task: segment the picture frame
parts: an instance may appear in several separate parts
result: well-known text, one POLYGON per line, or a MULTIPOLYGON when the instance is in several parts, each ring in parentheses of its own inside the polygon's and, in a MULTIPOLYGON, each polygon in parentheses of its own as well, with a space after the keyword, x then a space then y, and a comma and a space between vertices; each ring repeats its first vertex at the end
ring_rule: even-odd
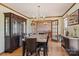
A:
POLYGON ((68 24, 69 26, 79 24, 79 9, 77 9, 77 10, 70 15, 69 14, 68 20, 68 24))

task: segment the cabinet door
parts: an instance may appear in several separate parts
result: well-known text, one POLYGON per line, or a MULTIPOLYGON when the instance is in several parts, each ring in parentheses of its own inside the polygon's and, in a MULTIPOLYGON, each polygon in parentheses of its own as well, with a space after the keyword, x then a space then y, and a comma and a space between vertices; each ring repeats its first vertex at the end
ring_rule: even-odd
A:
POLYGON ((5 17, 5 51, 8 51, 10 48, 10 25, 9 27, 10 24, 9 17, 5 17))
POLYGON ((9 27, 10 22, 9 21, 9 17, 6 17, 5 22, 5 36, 10 36, 9 30, 10 32, 10 25, 9 27))
POLYGON ((17 30, 18 32, 17 27, 18 27, 17 24, 18 24, 16 19, 14 18, 12 18, 11 21, 11 35, 12 37, 16 35, 17 35, 17 30))

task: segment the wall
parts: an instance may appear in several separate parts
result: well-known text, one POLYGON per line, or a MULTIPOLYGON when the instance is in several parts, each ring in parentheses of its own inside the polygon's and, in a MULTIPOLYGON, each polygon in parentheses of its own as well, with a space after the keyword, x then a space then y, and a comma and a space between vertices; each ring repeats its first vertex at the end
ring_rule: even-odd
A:
POLYGON ((78 37, 79 37, 79 25, 75 25, 71 26, 68 26, 69 36, 78 37), (76 35, 74 30, 74 29, 76 29, 76 35))
POLYGON ((63 35, 64 33, 64 22, 63 18, 60 18, 59 21, 59 26, 58 24, 59 31, 58 29, 59 33, 59 34, 63 35))
POLYGON ((38 26, 37 31, 39 32, 43 32, 41 33, 51 31, 51 21, 50 23, 44 24, 42 23, 38 24, 38 26))
MULTIPOLYGON (((72 26, 68 26, 67 30, 68 30, 70 34, 68 35, 73 36, 75 36, 74 28, 78 29, 76 30, 76 34, 78 35, 75 35, 79 37, 79 25, 74 25, 72 26)), ((79 4, 78 3, 74 5, 63 17, 65 18, 69 15, 71 14, 78 9, 79 9, 79 4)))
POLYGON ((27 34, 32 33, 32 29, 31 24, 32 20, 31 19, 27 19, 27 34))
POLYGON ((3 52, 4 50, 4 14, 0 14, 0 52, 3 52))

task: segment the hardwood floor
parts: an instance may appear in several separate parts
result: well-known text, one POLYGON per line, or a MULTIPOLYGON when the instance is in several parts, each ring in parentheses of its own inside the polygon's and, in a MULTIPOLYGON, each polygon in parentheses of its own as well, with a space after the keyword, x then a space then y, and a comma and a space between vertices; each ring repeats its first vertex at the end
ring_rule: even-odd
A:
POLYGON ((48 43, 49 48, 48 55, 51 56, 68 56, 68 54, 62 46, 61 48, 61 43, 57 42, 52 42, 50 41, 49 45, 48 43))
MULTIPOLYGON (((61 48, 61 43, 57 42, 56 42, 49 40, 48 45, 48 56, 68 56, 68 54, 62 46, 61 48)), ((0 56, 22 56, 22 48, 20 48, 16 49, 13 53, 2 53, 0 56)))
POLYGON ((19 48, 14 51, 15 52, 9 53, 2 53, 0 56, 22 56, 22 48, 19 48))

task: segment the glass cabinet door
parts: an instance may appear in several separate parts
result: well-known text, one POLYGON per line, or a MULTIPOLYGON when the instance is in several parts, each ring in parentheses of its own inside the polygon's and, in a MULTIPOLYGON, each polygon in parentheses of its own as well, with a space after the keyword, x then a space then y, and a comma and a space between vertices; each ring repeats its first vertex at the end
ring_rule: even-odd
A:
POLYGON ((17 30, 18 32, 17 27, 18 27, 17 24, 18 24, 16 20, 13 18, 12 17, 11 24, 11 35, 14 35, 12 36, 17 35, 17 30))
POLYGON ((24 33, 24 29, 23 22, 21 22, 21 35, 25 34, 24 33))
POLYGON ((13 25, 13 34, 17 34, 17 21, 14 20, 13 25))
POLYGON ((9 30, 10 32, 10 25, 9 27, 10 22, 9 21, 9 17, 6 17, 5 22, 5 36, 10 36, 9 30))
POLYGON ((10 42, 9 44, 10 40, 10 24, 9 17, 5 17, 5 30, 4 28, 5 32, 5 51, 8 51, 10 48, 10 42))
POLYGON ((26 26, 25 28, 26 23, 24 21, 23 24, 23 33, 26 33, 26 26))

